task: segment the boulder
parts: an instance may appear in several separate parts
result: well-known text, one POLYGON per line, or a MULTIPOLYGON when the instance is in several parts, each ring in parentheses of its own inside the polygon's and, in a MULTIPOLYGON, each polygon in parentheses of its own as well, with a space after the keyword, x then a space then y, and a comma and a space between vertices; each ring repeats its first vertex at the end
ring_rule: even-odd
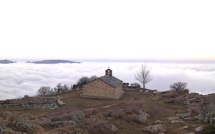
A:
POLYGON ((139 113, 138 118, 139 122, 143 123, 147 123, 148 117, 150 117, 150 115, 143 110, 141 110, 143 109, 139 110, 139 113))
POLYGON ((184 121, 183 120, 178 117, 180 116, 176 116, 174 117, 168 117, 167 120, 169 120, 172 124, 179 123, 184 123, 184 121))
POLYGON ((111 124, 111 130, 113 131, 117 131, 118 129, 115 125, 111 124))
POLYGON ((31 133, 35 130, 35 125, 29 122, 20 120, 15 120, 17 121, 13 121, 13 123, 12 123, 14 128, 22 132, 26 132, 31 133))
POLYGON ((172 120, 171 122, 172 124, 179 123, 184 123, 184 121, 180 119, 176 120, 172 120))
POLYGON ((213 121, 214 115, 214 113, 207 113, 204 118, 203 122, 206 123, 210 123, 208 122, 213 121))
POLYGON ((195 128, 195 132, 199 133, 200 132, 202 131, 204 127, 202 126, 198 126, 200 127, 195 128))
POLYGON ((156 124, 161 124, 163 123, 159 120, 157 120, 153 122, 154 126, 156 124))
POLYGON ((187 124, 186 126, 182 127, 182 129, 188 129, 189 127, 187 124))
POLYGON ((143 128, 144 131, 152 133, 162 133, 166 131, 166 127, 165 126, 161 124, 156 124, 158 125, 150 125, 146 127, 143 128))
POLYGON ((83 111, 79 110, 75 110, 70 113, 73 117, 73 119, 78 125, 85 117, 85 115, 83 111))
POLYGON ((188 113, 180 113, 182 114, 177 114, 177 116, 181 119, 185 119, 190 118, 190 114, 188 113))
POLYGON ((178 97, 173 99, 173 102, 176 103, 182 104, 186 104, 186 97, 184 96, 180 96, 178 97))
POLYGON ((57 100, 57 104, 60 106, 65 105, 65 104, 58 95, 57 100))

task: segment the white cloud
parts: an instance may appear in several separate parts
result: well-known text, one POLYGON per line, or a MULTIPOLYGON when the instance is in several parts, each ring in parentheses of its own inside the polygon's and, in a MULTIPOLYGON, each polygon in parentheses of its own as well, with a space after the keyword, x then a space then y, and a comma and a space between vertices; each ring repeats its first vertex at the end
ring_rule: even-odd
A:
MULTIPOLYGON (((104 75, 104 71, 109 67, 113 70, 113 75, 122 80, 130 83, 137 82, 134 77, 135 74, 138 70, 141 64, 142 63, 116 63, 108 62, 104 63, 96 62, 89 62, 91 63, 71 64, 42 65, 36 64, 28 64, 22 63, 12 64, 6 65, 0 64, 0 99, 6 99, 13 98, 22 97, 26 94, 31 95, 35 95, 38 89, 42 86, 49 86, 54 87, 59 83, 71 85, 76 83, 79 78, 83 76, 90 76, 95 75, 100 76, 104 75)), ((151 67, 151 72, 153 79, 151 82, 146 85, 147 88, 161 90, 165 90, 169 89, 169 85, 175 82, 180 81, 188 83, 188 87, 191 92, 198 92, 204 94, 215 92, 215 64, 171 64, 149 63, 148 66, 151 67)))

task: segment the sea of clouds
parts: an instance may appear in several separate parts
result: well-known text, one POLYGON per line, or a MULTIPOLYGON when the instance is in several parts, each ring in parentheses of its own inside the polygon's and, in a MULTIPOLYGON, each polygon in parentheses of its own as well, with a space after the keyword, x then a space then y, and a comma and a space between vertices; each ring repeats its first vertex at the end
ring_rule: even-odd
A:
MULTIPOLYGON (((90 76, 94 75, 101 76, 105 74, 105 70, 109 67, 113 70, 113 75, 118 78, 125 82, 132 83, 137 82, 134 76, 140 68, 141 64, 145 64, 140 62, 86 62, 78 64, 36 64, 24 63, 4 64, 0 64, 0 100, 16 98, 22 97, 26 95, 32 96, 37 94, 37 90, 42 86, 48 86, 55 87, 59 83, 66 84, 70 86, 76 83, 79 78, 83 76, 90 76)), ((146 85, 146 87, 152 89, 156 89, 160 91, 168 90, 170 85, 171 84, 178 81, 185 82, 188 84, 188 89, 192 92, 196 92, 202 94, 207 94, 215 92, 215 64, 196 64, 156 63, 146 63, 151 69, 151 74, 153 78, 151 82, 146 85)))

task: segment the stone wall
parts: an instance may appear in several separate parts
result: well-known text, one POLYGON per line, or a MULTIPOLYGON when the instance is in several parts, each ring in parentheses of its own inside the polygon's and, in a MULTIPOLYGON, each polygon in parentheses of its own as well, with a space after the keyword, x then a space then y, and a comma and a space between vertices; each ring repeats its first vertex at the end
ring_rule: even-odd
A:
POLYGON ((120 96, 120 98, 123 93, 122 88, 122 84, 115 88, 114 88, 111 86, 98 79, 89 83, 83 87, 83 92, 81 96, 81 97, 96 98, 113 98, 111 99, 119 98, 115 96, 120 96))
POLYGON ((7 102, 9 103, 5 104, 4 102, 0 103, 0 108, 3 107, 18 107, 16 106, 21 107, 19 106, 24 107, 39 108, 43 108, 54 109, 58 108, 60 105, 64 105, 64 103, 62 102, 60 97, 59 96, 57 97, 33 97, 23 98, 22 100, 12 101, 12 100, 7 102))

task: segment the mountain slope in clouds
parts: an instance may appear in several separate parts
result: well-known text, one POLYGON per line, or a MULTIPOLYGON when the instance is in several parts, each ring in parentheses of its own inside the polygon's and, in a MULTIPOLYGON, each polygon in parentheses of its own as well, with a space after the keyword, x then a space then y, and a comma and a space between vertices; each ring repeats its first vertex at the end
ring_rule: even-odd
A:
POLYGON ((4 60, 0 60, 0 64, 5 64, 16 63, 14 62, 6 59, 4 60))
MULTIPOLYGON (((53 64, 66 63, 80 63, 80 62, 65 60, 43 60, 41 61, 35 61, 30 63, 41 64, 53 64)), ((29 62, 28 61, 28 63, 29 63, 29 62)))

